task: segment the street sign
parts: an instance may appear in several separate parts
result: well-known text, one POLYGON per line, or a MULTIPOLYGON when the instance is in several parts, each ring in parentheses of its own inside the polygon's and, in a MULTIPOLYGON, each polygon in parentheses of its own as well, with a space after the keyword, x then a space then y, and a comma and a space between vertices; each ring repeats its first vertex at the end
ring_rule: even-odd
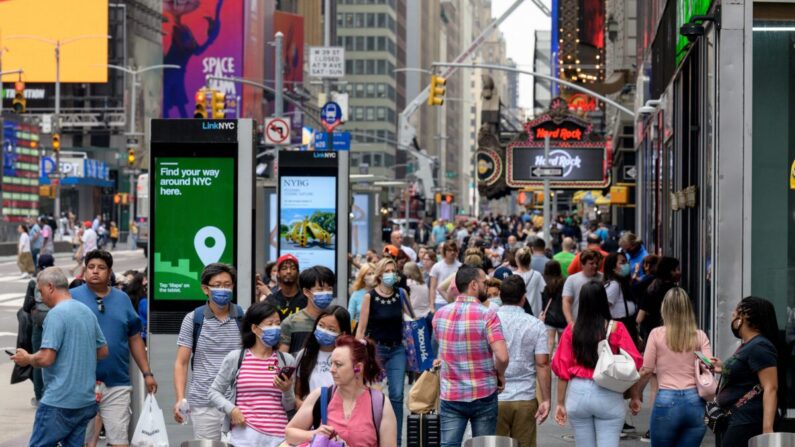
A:
POLYGON ((282 145, 290 143, 290 126, 289 121, 285 118, 277 117, 275 118, 268 118, 265 120, 264 133, 265 143, 268 145, 282 145))
POLYGON ((48 134, 52 133, 52 114, 44 114, 42 115, 41 116, 41 132, 44 134, 48 134))
POLYGON ((637 167, 634 165, 627 165, 623 167, 623 171, 624 179, 627 180, 637 180, 637 173, 638 175, 637 167))
POLYGON ((309 62, 309 75, 313 77, 326 78, 341 78, 345 76, 345 51, 344 47, 310 47, 309 62))
POLYGON ((539 166, 535 166, 531 168, 531 176, 538 178, 558 178, 563 176, 564 171, 563 167, 555 166, 545 166, 541 165, 539 166))
MULTIPOLYGON (((332 134, 333 142, 333 151, 346 151, 350 150, 351 142, 351 133, 346 131, 347 132, 336 132, 332 134)), ((328 137, 328 133, 319 132, 315 134, 315 150, 322 151, 328 150, 327 145, 328 137)))
POLYGON ((330 101, 325 104, 321 109, 320 115, 322 124, 323 124, 327 131, 332 132, 341 122, 342 114, 342 110, 340 106, 335 102, 330 101))

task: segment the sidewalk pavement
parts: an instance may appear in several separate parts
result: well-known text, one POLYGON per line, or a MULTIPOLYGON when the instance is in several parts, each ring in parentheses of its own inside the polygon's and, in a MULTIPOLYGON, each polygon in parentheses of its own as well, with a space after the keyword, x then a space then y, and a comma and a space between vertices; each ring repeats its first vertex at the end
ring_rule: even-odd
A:
POLYGON ((0 420, 3 424, 3 428, 0 432, 0 447, 17 447, 26 445, 30 436, 36 409, 29 404, 34 395, 32 382, 28 381, 14 385, 10 385, 10 378, 13 368, 13 364, 3 352, 3 358, 0 362, 0 403, 0 420))

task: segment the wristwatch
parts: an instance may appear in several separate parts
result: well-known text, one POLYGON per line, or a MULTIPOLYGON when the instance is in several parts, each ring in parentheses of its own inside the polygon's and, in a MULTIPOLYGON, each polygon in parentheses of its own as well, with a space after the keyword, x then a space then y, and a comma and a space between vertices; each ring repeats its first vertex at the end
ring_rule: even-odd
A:
POLYGON ((145 372, 144 374, 143 372, 143 377, 154 377, 154 374, 151 372, 145 372))

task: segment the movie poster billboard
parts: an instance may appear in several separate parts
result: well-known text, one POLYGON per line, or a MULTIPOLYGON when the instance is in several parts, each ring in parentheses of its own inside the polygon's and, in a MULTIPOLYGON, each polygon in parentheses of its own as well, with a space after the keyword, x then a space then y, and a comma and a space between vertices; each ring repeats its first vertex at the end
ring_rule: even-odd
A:
MULTIPOLYGON (((299 15, 278 11, 274 15, 274 32, 283 32, 283 49, 284 87, 291 90, 296 86, 300 86, 303 82, 304 50, 304 18, 299 15)), ((293 131, 291 137, 293 144, 301 144, 302 135, 299 131, 303 126, 303 113, 288 102, 284 102, 285 111, 291 119, 291 127, 293 131)), ((272 67, 268 72, 273 73, 272 67)))
MULTIPOLYGON (((164 17, 163 32, 164 63, 179 65, 179 69, 164 70, 163 113, 164 118, 184 118, 193 117, 194 109, 194 97, 197 90, 206 85, 205 77, 209 75, 242 77, 244 61, 244 0, 163 0, 164 17)), ((227 106, 226 118, 236 118, 234 103, 236 97, 240 95, 239 86, 232 82, 224 81, 211 81, 208 85, 225 93, 227 106)))

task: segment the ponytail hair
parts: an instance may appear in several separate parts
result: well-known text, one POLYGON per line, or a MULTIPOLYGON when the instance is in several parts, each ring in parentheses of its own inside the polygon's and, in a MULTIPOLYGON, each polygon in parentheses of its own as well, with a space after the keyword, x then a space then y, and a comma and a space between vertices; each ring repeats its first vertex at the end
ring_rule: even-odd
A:
POLYGON ((336 339, 336 348, 345 347, 350 349, 353 364, 361 363, 364 366, 361 372, 365 385, 370 385, 377 382, 382 373, 382 369, 377 359, 375 342, 367 338, 359 339, 349 335, 342 335, 336 339))

